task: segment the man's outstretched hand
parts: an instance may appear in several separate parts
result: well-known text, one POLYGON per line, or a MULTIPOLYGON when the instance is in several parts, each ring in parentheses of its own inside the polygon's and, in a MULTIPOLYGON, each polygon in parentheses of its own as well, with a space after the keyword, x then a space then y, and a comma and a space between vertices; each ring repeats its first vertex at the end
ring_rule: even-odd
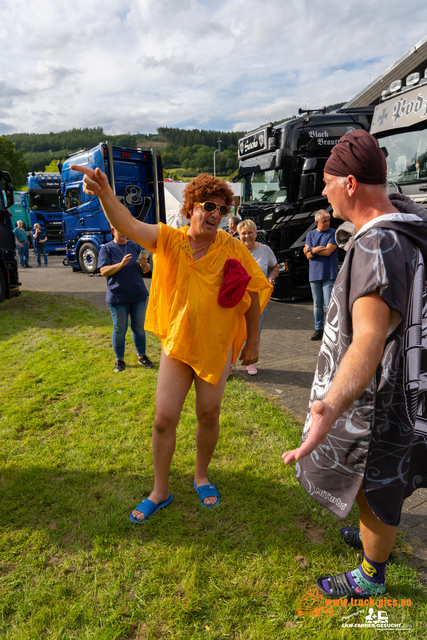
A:
POLYGON ((285 464, 289 464, 298 460, 310 454, 319 444, 323 442, 327 435, 333 422, 336 419, 333 415, 332 410, 328 405, 321 401, 316 401, 312 403, 311 411, 312 421, 308 435, 305 441, 296 449, 283 453, 282 458, 285 464))

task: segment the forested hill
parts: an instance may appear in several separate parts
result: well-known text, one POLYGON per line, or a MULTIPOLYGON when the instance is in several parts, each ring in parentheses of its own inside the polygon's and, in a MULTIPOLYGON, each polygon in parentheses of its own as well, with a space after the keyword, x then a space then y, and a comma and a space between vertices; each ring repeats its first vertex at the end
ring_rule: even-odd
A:
MULTIPOLYGON (((179 178, 191 177, 201 172, 213 172, 215 162, 216 175, 231 176, 238 168, 237 148, 239 139, 247 132, 226 132, 206 130, 159 127, 157 134, 129 134, 109 135, 105 134, 102 127, 75 129, 56 133, 40 134, 23 133, 1 136, 15 151, 20 163, 20 169, 13 178, 17 187, 25 185, 27 171, 43 171, 53 163, 49 170, 53 170, 58 160, 62 161, 69 155, 83 149, 90 149, 103 141, 111 141, 113 145, 130 148, 155 148, 162 157, 163 167, 169 175, 179 178)), ((343 103, 327 106, 327 112, 340 107, 343 103)), ((279 122, 291 119, 287 118, 279 122)))
MULTIPOLYGON (((54 160, 63 160, 66 156, 82 149, 89 149, 101 142, 109 140, 114 145, 131 148, 156 148, 160 154, 166 153, 164 164, 166 168, 180 167, 180 157, 168 158, 168 153, 176 157, 182 149, 191 149, 194 156, 201 147, 212 148, 212 153, 218 146, 217 140, 221 139, 221 151, 229 150, 237 154, 237 141, 244 134, 238 133, 198 130, 184 130, 176 128, 160 128, 157 134, 131 134, 107 135, 101 126, 96 128, 74 129, 57 133, 39 134, 32 134, 24 133, 7 135, 6 138, 15 145, 15 150, 23 152, 29 171, 42 171, 54 160)), ((187 152, 187 156, 192 154, 187 152)))

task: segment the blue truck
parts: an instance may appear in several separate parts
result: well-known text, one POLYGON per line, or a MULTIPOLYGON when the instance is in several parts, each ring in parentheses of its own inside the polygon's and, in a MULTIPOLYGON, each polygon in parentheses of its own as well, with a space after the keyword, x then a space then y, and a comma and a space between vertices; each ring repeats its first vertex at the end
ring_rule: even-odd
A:
POLYGON ((63 264, 69 264, 75 272, 81 270, 88 274, 96 274, 98 255, 101 245, 112 240, 110 225, 104 214, 98 198, 85 194, 82 187, 83 175, 70 169, 71 165, 82 165, 93 169, 100 168, 108 177, 110 185, 118 198, 129 210, 134 217, 147 223, 154 224, 166 221, 161 158, 152 150, 131 149, 112 146, 110 142, 102 142, 90 150, 84 150, 68 156, 61 168, 61 186, 60 199, 62 211, 63 240, 66 246, 66 258, 63 264))
POLYGON ((65 245, 62 239, 62 211, 59 204, 58 198, 58 194, 61 184, 61 178, 59 173, 35 172, 30 172, 27 177, 28 196, 31 224, 32 229, 35 223, 39 223, 42 230, 46 233, 47 239, 47 252, 59 252, 65 250, 65 245))
POLYGON ((20 283, 18 277, 18 265, 16 257, 16 248, 11 219, 11 215, 8 210, 14 203, 13 187, 9 173, 5 172, 0 169, 0 268, 0 304, 4 299, 20 293, 19 287, 20 283))

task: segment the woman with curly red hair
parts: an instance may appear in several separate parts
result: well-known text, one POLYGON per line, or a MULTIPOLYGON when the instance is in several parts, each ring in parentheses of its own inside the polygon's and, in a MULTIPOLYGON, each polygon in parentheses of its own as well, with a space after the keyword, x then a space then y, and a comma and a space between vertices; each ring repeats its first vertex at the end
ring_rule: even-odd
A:
POLYGON ((158 376, 152 448, 154 467, 154 488, 150 495, 133 510, 130 516, 131 523, 144 523, 152 515, 172 502, 169 486, 169 473, 176 442, 176 430, 182 407, 193 381, 196 393, 196 461, 193 485, 203 507, 213 507, 219 505, 220 497, 215 486, 208 481, 207 470, 218 441, 220 407, 232 357, 240 356, 243 366, 258 360, 258 334, 260 313, 268 302, 272 288, 244 245, 218 228, 222 218, 227 215, 233 200, 233 193, 225 182, 206 174, 200 175, 185 187, 182 212, 190 221, 190 225, 176 229, 163 224, 151 225, 135 219, 113 194, 104 173, 79 166, 71 166, 84 174, 84 191, 90 195, 98 196, 107 217, 113 227, 154 254, 153 275, 146 318, 145 329, 154 332, 163 343, 158 376), (245 273, 249 281, 239 301, 233 300, 224 307, 217 301, 224 281, 224 272, 230 258, 239 273, 245 273))

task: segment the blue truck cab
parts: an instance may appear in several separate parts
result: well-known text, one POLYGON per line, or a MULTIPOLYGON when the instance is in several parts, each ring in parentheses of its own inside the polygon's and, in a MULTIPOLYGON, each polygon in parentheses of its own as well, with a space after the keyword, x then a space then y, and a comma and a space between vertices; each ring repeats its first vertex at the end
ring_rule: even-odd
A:
POLYGON ((11 219, 11 215, 8 210, 14 203, 13 187, 11 183, 10 174, 0 169, 0 304, 4 299, 20 293, 18 277, 18 265, 16 257, 16 248, 11 219))
POLYGON ((59 173, 35 172, 30 172, 27 177, 27 185, 28 189, 27 193, 29 204, 31 224, 32 230, 35 223, 39 223, 42 230, 46 233, 47 239, 47 252, 54 252, 65 251, 65 246, 61 236, 62 226, 62 211, 60 208, 57 195, 60 188, 61 179, 59 173))
POLYGON ((153 150, 131 149, 113 146, 108 143, 101 143, 89 151, 84 150, 68 156, 61 168, 61 187, 60 200, 63 211, 63 238, 66 245, 66 261, 76 271, 80 270, 93 275, 97 270, 98 253, 102 244, 112 240, 110 225, 103 212, 99 199, 83 193, 83 173, 71 170, 71 165, 80 165, 94 169, 99 168, 107 175, 110 184, 117 197, 129 210, 132 216, 147 223, 154 224, 166 221, 161 160, 153 150))

